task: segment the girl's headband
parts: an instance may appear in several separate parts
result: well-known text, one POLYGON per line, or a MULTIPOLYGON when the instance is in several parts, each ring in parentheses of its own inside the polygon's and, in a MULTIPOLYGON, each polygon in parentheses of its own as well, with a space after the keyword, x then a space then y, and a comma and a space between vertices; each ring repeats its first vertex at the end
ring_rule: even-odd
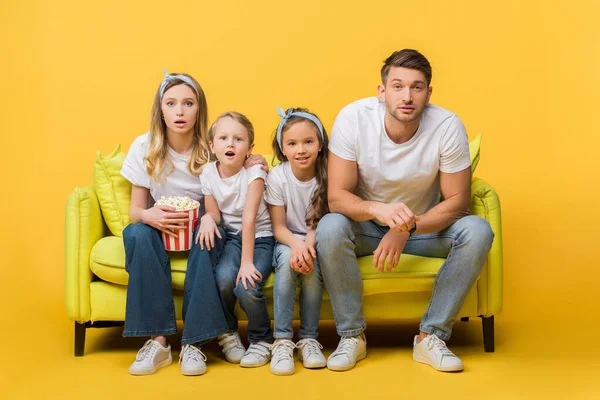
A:
POLYGON ((324 139, 324 135, 323 128, 322 124, 316 116, 312 114, 304 112, 294 112, 293 108, 289 108, 285 113, 282 108, 278 106, 278 115, 282 117, 277 129, 276 138, 279 147, 283 152, 282 141, 282 129, 286 121, 291 117, 296 116, 304 118, 309 120, 315 124, 318 128, 321 137, 321 141, 325 140, 324 139))
MULTIPOLYGON (((165 89, 169 82, 170 82, 175 79, 179 79, 187 84, 196 92, 195 86, 191 78, 187 76, 183 75, 170 75, 163 67, 163 70, 165 77, 162 82, 159 89, 160 96, 161 102, 163 97, 165 89)), ((196 95, 198 95, 197 92, 196 95)))

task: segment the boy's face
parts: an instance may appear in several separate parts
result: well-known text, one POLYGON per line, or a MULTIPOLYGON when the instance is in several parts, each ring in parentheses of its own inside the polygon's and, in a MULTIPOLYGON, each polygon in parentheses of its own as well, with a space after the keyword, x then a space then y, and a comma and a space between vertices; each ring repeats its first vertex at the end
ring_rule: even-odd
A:
POLYGON ((229 166, 243 166, 245 160, 250 154, 253 146, 250 143, 247 129, 241 124, 228 116, 219 120, 216 127, 213 139, 209 144, 211 151, 222 164, 229 166))

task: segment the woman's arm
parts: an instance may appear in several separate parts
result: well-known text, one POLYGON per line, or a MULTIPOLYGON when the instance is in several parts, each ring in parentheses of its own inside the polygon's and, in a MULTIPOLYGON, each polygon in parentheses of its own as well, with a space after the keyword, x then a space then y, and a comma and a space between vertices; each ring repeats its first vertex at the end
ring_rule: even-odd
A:
POLYGON ((149 195, 149 189, 140 186, 132 185, 132 191, 130 207, 130 219, 132 223, 142 222, 153 227, 158 230, 163 232, 168 235, 176 237, 178 236, 172 231, 185 226, 189 219, 188 213, 182 212, 175 212, 172 207, 164 206, 155 206, 147 209, 149 195))

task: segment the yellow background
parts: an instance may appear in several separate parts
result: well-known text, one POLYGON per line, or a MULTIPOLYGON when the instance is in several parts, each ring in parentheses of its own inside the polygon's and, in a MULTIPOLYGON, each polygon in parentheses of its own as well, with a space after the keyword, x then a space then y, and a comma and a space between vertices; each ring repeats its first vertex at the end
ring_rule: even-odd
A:
MULTIPOLYGON (((558 383, 570 396, 584 396, 593 388, 592 371, 599 371, 597 338, 600 297, 597 292, 600 279, 598 189, 600 70, 599 1, 371 1, 255 1, 149 2, 145 1, 57 2, 4 0, 0 6, 0 129, 2 137, 1 253, 2 340, 10 349, 10 357, 4 356, 0 368, 7 370, 19 398, 30 390, 58 394, 68 385, 59 379, 26 378, 31 365, 39 372, 65 364, 65 374, 88 369, 90 356, 72 361, 72 323, 65 319, 63 305, 63 224, 65 199, 74 186, 91 184, 96 150, 107 154, 120 142, 126 151, 134 137, 147 131, 152 100, 162 77, 161 69, 192 74, 206 91, 211 119, 226 109, 246 113, 256 126, 258 152, 270 152, 270 136, 278 121, 276 107, 305 106, 319 114, 328 130, 341 107, 357 99, 375 95, 382 61, 394 50, 414 47, 427 56, 433 67, 433 102, 459 114, 471 137, 483 131, 482 157, 476 174, 496 187, 502 202, 505 273, 504 312, 497 319, 497 360, 484 365, 491 384, 505 379, 494 379, 499 368, 522 370, 523 374, 502 375, 516 389, 528 394, 557 393, 552 387, 558 383)), ((102 368, 128 384, 125 361, 116 366, 106 361, 102 368)), ((455 388, 451 378, 427 375, 455 388)), ((462 374, 461 386, 481 383, 481 377, 467 382, 462 374)), ((87 377, 86 391, 94 387, 93 377, 87 377)), ((477 324, 472 337, 480 342, 477 324)), ((474 359, 469 366, 476 371, 479 366, 474 359)), ((367 393, 380 389, 360 386, 367 393)), ((126 358, 133 359, 133 346, 126 358)), ((409 346, 402 349, 410 357, 409 346)))

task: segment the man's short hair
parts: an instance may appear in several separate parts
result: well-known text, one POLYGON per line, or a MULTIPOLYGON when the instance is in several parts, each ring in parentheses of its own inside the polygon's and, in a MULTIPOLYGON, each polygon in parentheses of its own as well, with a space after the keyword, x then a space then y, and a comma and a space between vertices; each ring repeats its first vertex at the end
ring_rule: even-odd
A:
POLYGON ((419 70, 425 75, 427 86, 430 85, 432 77, 432 70, 429 61, 420 53, 416 50, 410 49, 403 49, 393 53, 384 61, 384 65, 381 69, 381 78, 384 85, 385 85, 391 67, 400 67, 419 70))

